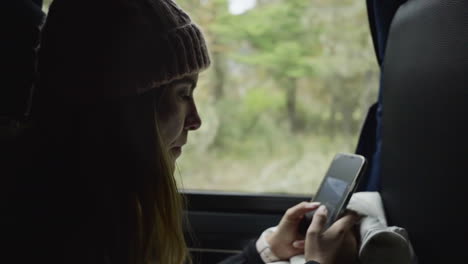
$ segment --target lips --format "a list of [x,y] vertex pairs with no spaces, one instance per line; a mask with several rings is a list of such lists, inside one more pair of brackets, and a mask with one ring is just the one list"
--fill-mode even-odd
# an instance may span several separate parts
[[174,143],[173,147],[183,147],[186,143],[186,141],[184,141],[180,143]]

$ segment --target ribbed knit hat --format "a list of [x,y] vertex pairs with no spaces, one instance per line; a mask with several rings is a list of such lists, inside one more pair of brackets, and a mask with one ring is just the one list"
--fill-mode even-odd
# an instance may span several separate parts
[[154,87],[163,85],[175,80],[191,74],[197,73],[207,68],[211,64],[204,37],[200,30],[191,20],[188,14],[178,7],[176,3],[170,0],[147,0],[151,5],[156,14],[156,18],[152,22],[159,23],[158,28],[161,35],[159,48],[167,52],[165,61],[161,61],[161,71],[155,73],[153,81],[149,87],[140,87],[137,93],[142,93]]
[[50,7],[46,23],[43,29],[39,61],[40,87],[44,96],[62,98],[69,102],[86,103],[138,95],[182,77],[200,72],[211,64],[204,37],[200,30],[191,20],[188,14],[170,0],[92,0],[90,5],[83,4],[83,0],[54,0]]

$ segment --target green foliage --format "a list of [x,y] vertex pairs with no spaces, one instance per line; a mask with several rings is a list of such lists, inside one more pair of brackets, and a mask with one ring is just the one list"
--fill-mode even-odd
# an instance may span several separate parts
[[284,132],[278,123],[281,121],[276,119],[276,117],[283,107],[284,96],[280,94],[272,94],[265,90],[260,89],[258,90],[250,90],[248,94],[240,101],[226,99],[218,103],[217,109],[222,116],[220,125],[213,145],[213,149],[222,152],[228,151],[239,158],[248,157],[245,152],[251,152],[253,149],[269,153],[275,150],[273,143],[275,137],[280,137]]
[[[305,23],[304,16],[308,6],[307,1],[297,0],[291,0],[287,1],[277,1],[262,5],[240,16],[234,16],[226,27],[229,27],[236,37],[248,43],[248,51],[239,53],[233,57],[242,62],[265,68],[271,73],[273,78],[280,80],[290,77],[301,77],[309,75],[313,73],[313,65],[310,58],[312,58],[316,52],[316,39],[312,29]],[[223,33],[229,33],[225,29]]]
[[252,89],[248,91],[244,98],[244,106],[243,108],[246,115],[251,115],[255,116],[267,112],[271,115],[278,114],[284,105],[284,96],[275,91],[271,89],[261,88],[256,89]]

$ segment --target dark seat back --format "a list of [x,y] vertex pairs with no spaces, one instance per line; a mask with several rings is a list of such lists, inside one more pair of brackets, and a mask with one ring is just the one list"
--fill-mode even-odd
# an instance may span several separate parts
[[0,143],[5,143],[10,142],[21,131],[29,111],[31,95],[36,74],[36,51],[39,44],[40,28],[44,21],[45,15],[41,10],[42,0],[10,0],[2,2],[0,22],[1,32],[0,55],[0,67],[2,71],[0,79]]
[[456,263],[451,261],[456,259],[465,263],[468,258],[468,215],[465,211],[468,207],[468,0],[410,0],[399,8],[393,20],[388,39],[384,63],[382,70],[383,106],[383,131],[381,188],[389,224],[403,226],[409,231],[410,238],[421,263]]

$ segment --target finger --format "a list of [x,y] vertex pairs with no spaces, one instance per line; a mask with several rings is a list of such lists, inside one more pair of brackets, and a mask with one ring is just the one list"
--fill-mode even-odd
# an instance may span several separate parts
[[292,245],[295,248],[299,249],[303,249],[305,246],[305,240],[297,240],[293,242]]
[[317,211],[315,213],[312,219],[312,221],[307,231],[307,235],[310,236],[315,236],[320,234],[324,231],[325,225],[327,221],[328,210],[327,209],[324,205],[321,205]]
[[346,209],[343,215],[346,215],[351,214],[355,215],[360,219],[366,216],[367,215],[363,214],[357,212],[350,209]]
[[367,215],[359,213],[358,212],[347,209],[344,214],[345,215],[346,215],[350,214],[355,216],[356,218],[356,223],[354,224],[357,224],[361,222]]
[[288,209],[281,220],[291,222],[296,222],[300,220],[303,216],[304,214],[308,212],[316,209],[319,207],[320,203],[314,202],[302,202]]
[[327,234],[332,235],[330,236],[337,237],[342,236],[348,231],[358,222],[359,218],[356,214],[351,213],[344,216],[338,220],[327,230]]

